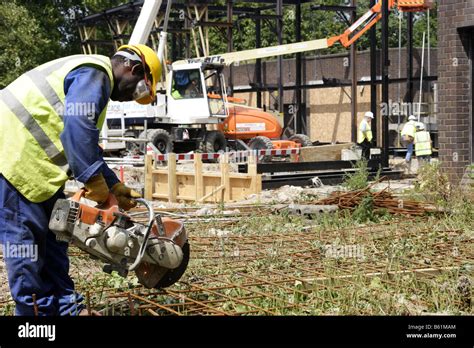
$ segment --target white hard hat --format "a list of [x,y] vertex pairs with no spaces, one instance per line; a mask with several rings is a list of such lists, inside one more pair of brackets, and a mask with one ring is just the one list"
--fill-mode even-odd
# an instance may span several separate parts
[[410,115],[408,119],[409,121],[416,120],[416,117],[414,115]]
[[425,130],[425,126],[422,122],[418,122],[416,126],[417,129],[420,130]]
[[373,119],[374,117],[373,113],[371,111],[367,111],[364,116],[369,118]]

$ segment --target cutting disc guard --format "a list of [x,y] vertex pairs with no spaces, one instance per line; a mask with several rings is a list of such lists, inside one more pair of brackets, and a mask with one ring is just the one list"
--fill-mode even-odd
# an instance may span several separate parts
[[[135,272],[138,278],[139,282],[148,288],[160,288],[169,287],[179,280],[184,273],[186,271],[190,256],[190,248],[185,230],[182,222],[164,217],[162,219],[165,236],[174,240],[178,246],[182,247],[183,254],[183,258],[179,266],[174,269],[168,269],[152,263],[142,262],[138,267]],[[156,225],[154,225],[152,231],[152,235],[158,237],[159,235]]]

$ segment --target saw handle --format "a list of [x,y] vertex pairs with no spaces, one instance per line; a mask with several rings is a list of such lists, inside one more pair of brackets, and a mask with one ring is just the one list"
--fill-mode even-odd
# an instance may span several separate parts
[[[114,206],[118,206],[118,202],[114,194],[110,192],[109,193],[107,200],[103,203],[98,206],[102,209],[106,209],[110,208]],[[85,196],[85,192],[86,192],[84,188],[82,188],[76,192],[71,198],[73,201],[80,202],[80,199]]]

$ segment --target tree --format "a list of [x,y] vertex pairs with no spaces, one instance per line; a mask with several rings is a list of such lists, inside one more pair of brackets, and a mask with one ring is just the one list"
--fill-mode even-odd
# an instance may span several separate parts
[[40,64],[44,61],[44,57],[50,55],[51,40],[42,29],[38,22],[29,12],[25,7],[14,2],[0,1],[0,36],[3,40],[0,40],[0,88],[4,88],[17,77],[26,71],[31,69]]
[[76,20],[81,17],[113,7],[126,2],[122,0],[44,0],[40,1],[22,0],[9,1],[5,0],[0,0],[0,34],[2,38],[0,42],[0,88],[3,88],[23,73],[50,60],[69,55],[81,53],[80,39]]

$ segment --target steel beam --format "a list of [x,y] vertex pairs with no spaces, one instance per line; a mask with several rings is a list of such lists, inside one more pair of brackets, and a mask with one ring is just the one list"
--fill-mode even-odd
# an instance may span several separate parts
[[[285,91],[289,90],[293,90],[301,88],[306,89],[316,89],[338,87],[351,87],[351,80],[341,80],[333,79],[338,83],[313,84],[291,85],[284,85],[283,87]],[[244,88],[235,87],[236,93],[244,93],[262,91],[273,91],[278,90],[278,85],[274,84],[266,84],[260,88],[256,87]],[[389,79],[389,84],[404,83],[406,82],[406,78],[396,78],[392,79]],[[372,85],[372,81],[358,81],[358,86],[368,86]],[[437,76],[428,76],[423,78],[426,81],[437,81]],[[377,85],[382,84],[382,80],[378,79],[373,82]]]
[[356,11],[357,7],[353,4],[349,5],[351,6],[343,6],[333,5],[335,6],[329,5],[313,5],[311,6],[311,10],[318,11],[324,11],[347,12],[351,12]]
[[[289,172],[306,171],[333,170],[350,169],[356,167],[356,161],[345,161],[338,160],[334,161],[328,161],[306,162],[289,162],[267,163],[261,163],[257,164],[257,173],[261,174],[266,173],[282,173]],[[381,160],[370,160],[368,163],[368,168],[377,170],[381,164]],[[241,167],[239,165],[239,171],[241,169],[245,170],[245,165]]]
[[[264,177],[262,180],[262,189],[275,189],[290,184],[293,186],[312,186],[312,179],[316,177],[325,185],[333,185],[342,183],[347,173],[346,169],[341,171],[322,172],[304,173],[300,173],[284,175],[276,175],[268,177]],[[369,171],[369,179],[372,180],[379,174],[394,179],[398,179],[402,176],[402,171],[396,171],[384,167],[380,173],[376,170]]]

